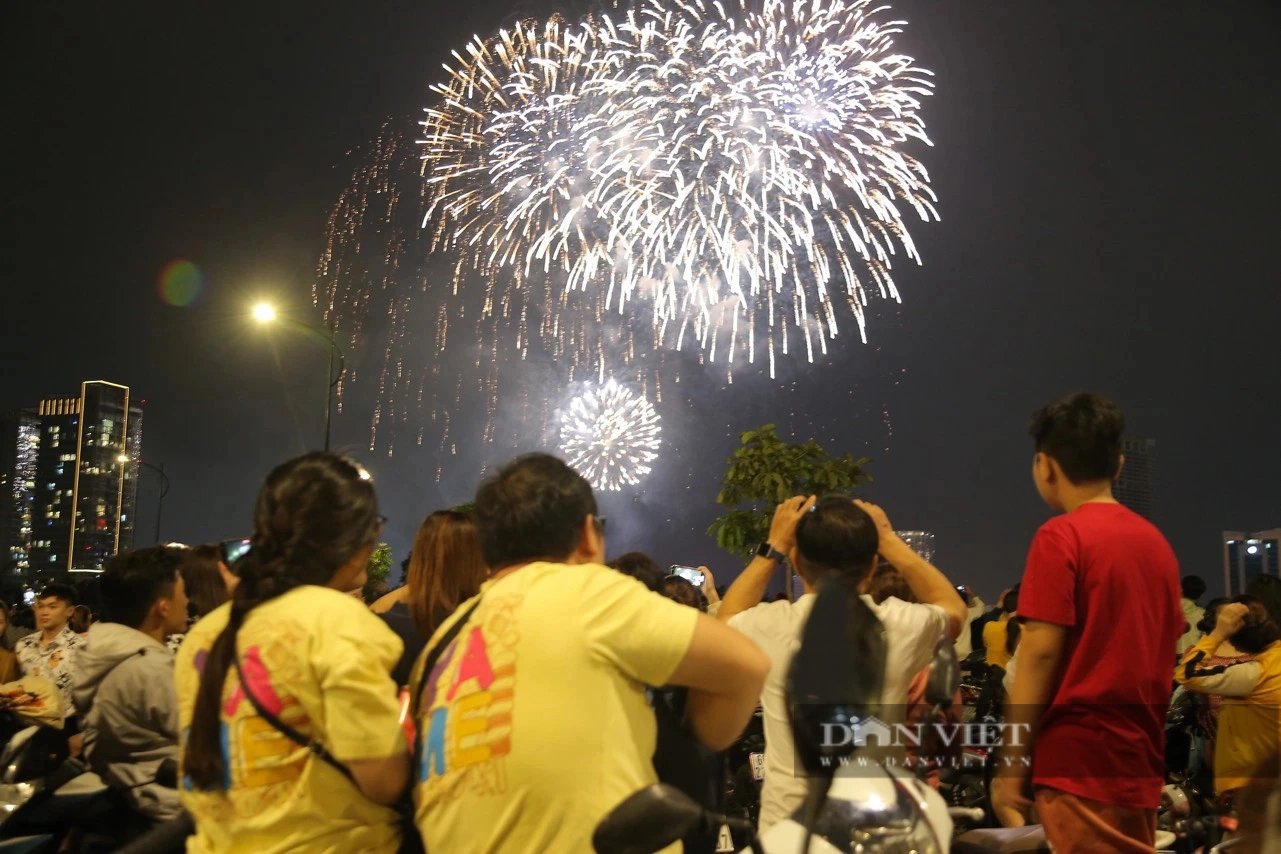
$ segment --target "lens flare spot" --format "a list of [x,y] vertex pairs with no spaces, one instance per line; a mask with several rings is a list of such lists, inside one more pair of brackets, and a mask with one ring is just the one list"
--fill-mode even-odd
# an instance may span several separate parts
[[161,298],[166,304],[177,307],[188,307],[194,304],[202,294],[204,287],[203,276],[196,265],[186,259],[175,259],[166,264],[160,274],[158,281],[158,292]]

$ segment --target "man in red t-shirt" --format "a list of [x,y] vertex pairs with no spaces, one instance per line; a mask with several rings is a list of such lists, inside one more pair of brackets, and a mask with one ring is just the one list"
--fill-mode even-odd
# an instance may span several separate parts
[[1004,747],[992,794],[993,808],[1004,825],[1023,825],[1034,797],[1037,813],[1056,852],[1152,851],[1164,771],[1164,721],[1172,690],[1171,655],[1184,628],[1177,560],[1166,540],[1152,524],[1115,501],[1110,488],[1123,463],[1120,447],[1125,418],[1115,404],[1095,394],[1077,394],[1049,404],[1035,416],[1031,430],[1036,446],[1033,474],[1038,491],[1050,507],[1063,513],[1041,527],[1031,545],[1020,592],[1019,613],[1025,620],[1006,718],[1008,732],[1032,733]]

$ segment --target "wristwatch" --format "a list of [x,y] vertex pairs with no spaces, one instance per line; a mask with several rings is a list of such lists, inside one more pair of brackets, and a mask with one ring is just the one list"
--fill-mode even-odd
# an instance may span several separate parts
[[775,561],[781,563],[786,560],[786,555],[773,547],[767,540],[761,543],[756,552],[757,556]]

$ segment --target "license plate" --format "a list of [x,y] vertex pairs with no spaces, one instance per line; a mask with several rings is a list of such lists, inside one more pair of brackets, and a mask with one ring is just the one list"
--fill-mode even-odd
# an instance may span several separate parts
[[763,753],[750,753],[749,758],[753,779],[756,781],[763,781],[765,770],[765,758]]

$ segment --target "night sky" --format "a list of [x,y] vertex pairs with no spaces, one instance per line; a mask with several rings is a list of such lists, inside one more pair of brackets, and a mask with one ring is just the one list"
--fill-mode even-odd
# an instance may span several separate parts
[[[847,334],[821,364],[788,364],[777,381],[737,374],[731,387],[710,374],[661,409],[667,446],[653,477],[638,490],[605,496],[612,550],[647,547],[661,562],[710,563],[722,582],[738,570],[705,536],[723,463],[740,431],[774,420],[785,434],[873,458],[870,498],[884,504],[896,527],[934,530],[943,571],[989,596],[1018,577],[1028,542],[1047,514],[1030,483],[1029,414],[1051,397],[1086,388],[1111,396],[1128,412],[1131,435],[1157,439],[1157,518],[1185,568],[1222,585],[1220,532],[1280,526],[1278,302],[1281,78],[1274,57],[1281,12],[1270,2],[899,2],[894,11],[911,24],[897,44],[938,76],[924,115],[935,149],[916,152],[930,170],[943,222],[909,224],[925,265],[894,268],[904,304],[872,304],[866,346]],[[412,124],[451,49],[521,13],[541,16],[560,8],[533,3],[290,2],[178,8],[172,4],[29,4],[10,10],[4,56],[11,152],[5,162],[0,408],[75,392],[82,378],[121,381],[146,401],[143,456],[171,473],[162,538],[190,542],[246,535],[256,487],[271,465],[321,442],[325,352],[299,336],[267,335],[245,320],[249,302],[266,295],[315,322],[310,289],[329,211],[384,121]],[[369,369],[382,358],[376,340],[351,359],[359,374],[335,420],[335,444],[367,462],[375,476],[398,560],[425,512],[469,498],[482,462],[499,463],[515,446],[477,444],[478,425],[459,425],[460,456],[442,461],[431,449],[369,450],[370,418],[377,395]],[[165,305],[155,287],[164,265],[187,258],[204,273],[204,295],[190,308]],[[139,544],[149,543],[157,486],[142,473]]]

